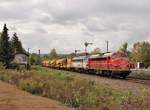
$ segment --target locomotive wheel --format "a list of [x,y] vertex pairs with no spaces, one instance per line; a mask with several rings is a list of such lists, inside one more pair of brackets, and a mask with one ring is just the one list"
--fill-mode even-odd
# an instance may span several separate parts
[[126,79],[126,75],[123,75],[122,78],[125,79]]

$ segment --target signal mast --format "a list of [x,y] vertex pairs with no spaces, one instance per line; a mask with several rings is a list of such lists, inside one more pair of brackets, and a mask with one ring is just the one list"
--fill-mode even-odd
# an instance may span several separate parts
[[85,53],[87,56],[87,48],[88,46],[94,44],[92,43],[86,42],[84,43],[85,47]]

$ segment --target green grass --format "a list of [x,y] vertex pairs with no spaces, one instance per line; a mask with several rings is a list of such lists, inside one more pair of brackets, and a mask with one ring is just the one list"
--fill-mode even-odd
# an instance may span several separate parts
[[2,68],[0,72],[0,79],[11,84],[15,85],[21,89],[29,92],[33,94],[39,95],[45,97],[59,101],[66,105],[70,107],[76,108],[78,110],[147,110],[144,108],[146,108],[150,107],[148,103],[149,101],[150,103],[150,93],[146,91],[143,91],[142,96],[136,96],[130,92],[126,92],[119,90],[118,91],[104,85],[97,84],[93,81],[82,78],[77,78],[73,76],[75,75],[69,74],[69,72],[53,70],[45,68],[38,66],[34,67],[33,67],[31,71],[22,71],[10,70],[6,70]]

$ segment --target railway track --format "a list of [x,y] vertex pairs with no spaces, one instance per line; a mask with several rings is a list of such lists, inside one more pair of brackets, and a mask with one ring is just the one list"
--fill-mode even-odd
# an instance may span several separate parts
[[[142,84],[146,85],[150,85],[150,79],[147,79],[134,77],[129,76],[125,79],[120,78],[116,77],[112,78],[105,76],[94,75],[96,74],[92,75],[94,74],[87,74],[85,75],[89,75],[93,77],[97,77],[110,79],[114,80],[112,79],[116,80],[127,81],[129,82]],[[82,73],[80,74],[85,74],[83,73]]]
[[129,76],[129,77],[126,78],[126,80],[130,82],[139,83],[143,84],[150,85],[150,79],[138,78]]
[[[111,79],[113,80],[114,78],[114,80],[127,81],[129,82],[142,84],[146,85],[150,85],[150,79],[147,79],[134,77],[129,76],[125,79],[120,78],[116,77],[112,78],[105,76],[101,76],[94,74],[87,74],[85,75],[90,75],[92,77],[98,77],[102,78]],[[82,73],[80,74],[84,74],[86,73]]]

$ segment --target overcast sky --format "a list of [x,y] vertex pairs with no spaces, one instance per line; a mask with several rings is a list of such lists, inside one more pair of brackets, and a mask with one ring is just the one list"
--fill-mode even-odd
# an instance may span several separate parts
[[98,46],[104,53],[106,50],[106,40],[109,40],[110,51],[116,51],[124,42],[128,42],[130,49],[134,42],[141,41],[150,41],[150,0],[0,0],[0,29],[2,30],[4,22],[6,23],[9,29],[9,34],[11,38],[12,33],[16,32],[21,40],[25,49],[30,48],[32,52],[37,52],[40,48],[42,53],[49,53],[52,48],[56,48],[59,53],[67,53],[74,52],[75,49],[80,49],[82,52],[84,49],[84,41],[95,43],[87,49],[90,51]]

